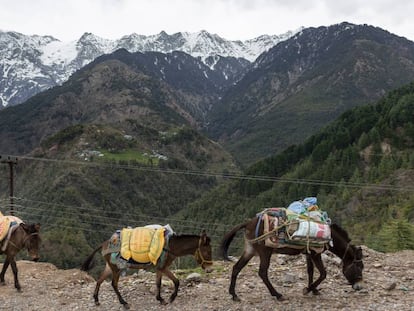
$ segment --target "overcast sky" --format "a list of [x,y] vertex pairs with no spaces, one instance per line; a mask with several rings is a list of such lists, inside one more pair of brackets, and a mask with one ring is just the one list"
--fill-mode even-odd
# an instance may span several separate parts
[[170,34],[181,31],[194,32],[202,30],[217,34],[224,38],[234,40],[243,40],[253,38],[263,34],[279,34],[302,27],[326,26],[346,21],[358,24],[367,24],[379,27],[414,41],[414,1],[390,0],[246,0],[0,0],[0,31],[16,31],[25,34],[51,35],[63,41],[76,40],[85,32],[90,32],[103,38],[114,39],[133,33],[148,35],[156,34],[163,30]]

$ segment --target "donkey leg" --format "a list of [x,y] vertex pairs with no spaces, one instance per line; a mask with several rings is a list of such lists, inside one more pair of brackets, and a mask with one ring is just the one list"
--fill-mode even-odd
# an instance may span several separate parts
[[162,271],[158,270],[156,272],[156,282],[157,292],[156,299],[161,303],[159,304],[165,305],[167,304],[163,298],[162,298],[161,294],[162,276]]
[[101,285],[105,280],[108,276],[109,277],[112,273],[111,269],[108,264],[107,263],[104,270],[101,274],[98,280],[97,281],[93,297],[94,297],[95,303],[95,305],[100,305],[99,300],[99,290]]
[[0,283],[1,285],[5,285],[5,274],[10,263],[9,259],[6,256],[6,259],[3,265],[2,272],[1,270],[0,277]]
[[13,272],[14,278],[14,282],[15,288],[19,291],[21,291],[21,287],[18,280],[18,271],[16,262],[14,258],[10,259],[10,264]]
[[306,259],[308,278],[308,286],[303,289],[303,294],[305,295],[309,293],[310,292],[311,284],[313,283],[314,269],[314,264],[312,260],[311,259],[309,254],[306,254]]
[[169,269],[165,269],[164,272],[164,273],[167,277],[173,281],[174,285],[174,291],[171,295],[169,300],[171,304],[174,301],[177,296],[180,282],[179,281],[175,276]]
[[236,264],[234,264],[232,271],[230,287],[229,288],[229,292],[232,296],[233,301],[240,301],[240,299],[237,295],[235,291],[237,277],[241,270],[244,268],[254,255],[254,251],[246,251],[245,249],[245,251]]
[[315,265],[319,272],[319,278],[313,283],[309,285],[308,290],[312,292],[315,296],[319,294],[319,290],[317,288],[320,284],[326,277],[327,273],[325,267],[324,267],[321,254],[317,253],[312,253],[310,256],[311,262]]
[[116,293],[120,303],[125,307],[123,308],[129,309],[129,305],[128,304],[122,297],[118,288],[118,284],[120,276],[120,272],[122,272],[117,268],[113,268],[112,273],[112,286],[115,292]]
[[268,278],[268,269],[270,264],[270,260],[272,253],[272,249],[267,248],[260,252],[260,260],[259,275],[268,289],[271,295],[276,297],[279,301],[283,301],[284,299],[282,295],[283,294],[278,293],[271,283],[269,279]]

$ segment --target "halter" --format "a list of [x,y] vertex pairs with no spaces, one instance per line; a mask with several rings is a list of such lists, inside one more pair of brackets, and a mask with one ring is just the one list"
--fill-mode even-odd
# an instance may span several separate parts
[[362,262],[362,259],[355,259],[355,255],[352,257],[354,257],[351,264],[350,264],[345,267],[344,264],[344,260],[348,251],[349,251],[350,247],[350,242],[348,242],[344,254],[342,258],[342,264],[344,272],[344,273],[348,271],[352,265],[358,262]]
[[211,260],[206,260],[203,256],[200,249],[201,245],[201,240],[200,238],[198,248],[196,250],[194,254],[195,258],[197,259],[197,258],[201,260],[201,264],[199,265],[203,266],[204,263],[209,264],[213,264],[213,261]]
[[[343,263],[347,253],[350,247],[350,242],[348,242],[344,254],[342,258],[342,263]],[[362,262],[362,259],[355,259],[355,254],[354,256],[354,260],[353,258],[352,263]]]
[[343,263],[345,258],[350,246],[350,242],[348,242],[343,256],[342,259],[342,263]]

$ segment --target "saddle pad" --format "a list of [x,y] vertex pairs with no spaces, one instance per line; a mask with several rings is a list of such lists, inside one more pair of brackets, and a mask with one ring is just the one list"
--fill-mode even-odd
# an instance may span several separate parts
[[132,258],[135,261],[141,263],[146,263],[150,262],[155,266],[163,250],[164,244],[165,243],[164,234],[165,228],[156,229],[139,227],[134,229],[128,228],[121,229],[121,255],[124,259],[128,260]]
[[5,216],[0,216],[0,243],[5,238],[10,227],[10,224],[11,222],[9,218]]
[[105,255],[109,253],[119,253],[121,249],[121,241],[120,237],[121,231],[119,230],[117,230],[111,237],[109,240],[108,244],[108,248],[104,250],[102,250],[102,254]]
[[[277,228],[279,221],[278,217],[274,217],[269,215],[266,213],[263,215],[264,233],[265,234]],[[275,248],[279,246],[279,239],[278,232],[275,232],[275,234],[270,236],[266,239],[265,240],[265,245],[271,247]]]
[[13,216],[9,216],[4,216],[0,218],[7,218],[7,221],[9,221],[9,227],[5,226],[5,230],[6,234],[3,238],[4,239],[0,239],[2,245],[1,246],[1,251],[5,251],[7,247],[8,243],[9,240],[12,234],[18,227],[23,222],[20,218]]

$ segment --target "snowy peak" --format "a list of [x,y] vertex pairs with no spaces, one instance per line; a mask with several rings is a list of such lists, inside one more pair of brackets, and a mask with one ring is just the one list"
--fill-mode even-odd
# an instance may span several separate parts
[[219,55],[222,56],[228,56],[238,58],[244,58],[252,62],[262,53],[266,51],[278,43],[291,37],[304,28],[300,28],[295,31],[290,31],[282,35],[264,35],[245,41],[231,41],[223,38],[216,34],[212,34],[204,30],[195,33],[181,32],[170,35],[163,31],[158,34],[149,36],[145,36],[133,34],[129,36],[125,36],[117,41],[117,48],[124,48],[132,52],[156,51],[166,53],[174,51],[181,51],[189,54],[195,57],[199,57],[204,61],[207,57]]
[[164,53],[170,53],[174,51],[181,51],[199,59],[213,69],[211,58],[216,56],[242,58],[252,62],[262,53],[268,50],[281,41],[285,40],[301,29],[278,36],[261,36],[247,41],[229,41],[215,34],[211,34],[204,30],[195,33],[181,32],[170,35],[163,31],[158,34],[147,36],[134,33],[115,40],[105,39],[87,32],[82,35],[79,40],[64,42],[50,36],[29,36],[15,32],[0,32],[0,84],[0,108],[10,105],[18,104],[39,92],[49,88],[63,83],[76,71],[102,55],[111,53],[118,49],[123,48],[130,52],[147,52],[152,51]]
[[102,38],[91,33],[84,33],[78,41],[77,40],[76,46],[78,50],[82,50],[86,47],[91,47],[100,52],[101,53],[109,53],[113,51],[115,47],[116,43],[115,41],[107,39]]

